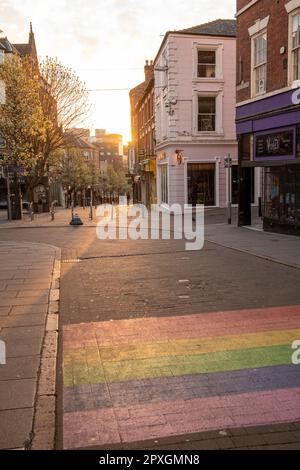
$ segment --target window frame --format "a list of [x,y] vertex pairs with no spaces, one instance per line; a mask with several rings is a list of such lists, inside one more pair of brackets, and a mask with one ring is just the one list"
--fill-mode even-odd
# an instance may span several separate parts
[[288,62],[289,60],[288,73],[288,84],[292,86],[293,81],[300,80],[300,56],[299,59],[299,78],[295,78],[294,71],[295,73],[295,62],[294,58],[295,50],[299,50],[300,52],[300,40],[299,42],[299,46],[296,48],[294,48],[293,43],[293,21],[296,16],[300,16],[300,8],[297,9],[292,11],[289,15],[289,32],[288,30],[289,37],[288,41],[289,45]]
[[[224,47],[223,43],[217,42],[219,43],[201,43],[197,41],[193,45],[194,52],[193,79],[196,82],[207,82],[222,81],[224,80],[223,67],[223,47]],[[215,77],[199,77],[198,73],[199,57],[199,51],[215,52]]]
[[[199,90],[194,90],[193,93],[193,136],[198,138],[205,137],[203,138],[210,137],[220,137],[224,136],[223,119],[223,114],[224,98],[223,91],[218,91],[206,92]],[[215,131],[198,131],[198,101],[199,97],[214,97],[216,100],[216,110]]]
[[[197,50],[197,78],[202,79],[214,79],[216,78],[217,70],[217,53],[216,49],[212,49],[210,50],[199,47]],[[215,59],[214,63],[210,63],[200,62],[199,60],[199,56],[201,52],[212,53],[214,53],[214,59]],[[214,76],[210,76],[204,75],[206,76],[200,76],[199,72],[199,68],[202,66],[207,67],[214,67]]]
[[[197,105],[197,131],[199,134],[208,133],[216,133],[217,125],[217,97],[213,95],[209,96],[200,94],[198,94]],[[199,107],[200,103],[200,100],[204,98],[214,100],[215,109],[215,113],[200,113]],[[210,130],[200,130],[199,121],[199,117],[202,116],[214,116],[214,129]]]
[[169,203],[169,167],[167,163],[159,165],[159,171],[160,187],[159,185],[160,193],[160,204],[168,205]]
[[[268,38],[267,29],[265,29],[260,31],[256,34],[251,37],[251,93],[252,97],[263,95],[267,92],[267,68],[268,46]],[[265,35],[266,41],[266,51],[265,60],[260,62],[256,64],[256,41]],[[257,73],[263,66],[265,71],[264,73],[265,87],[263,91],[257,91]]]
[[1,49],[0,50],[0,66],[4,64],[5,60],[5,51]]

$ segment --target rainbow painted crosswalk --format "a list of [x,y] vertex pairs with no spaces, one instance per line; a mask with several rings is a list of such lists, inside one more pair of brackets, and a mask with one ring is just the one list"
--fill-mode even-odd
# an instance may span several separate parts
[[285,307],[158,318],[150,318],[64,326],[64,449],[133,442],[211,430],[216,430],[295,421],[300,420],[300,366],[294,366],[291,361],[292,353],[291,344],[300,338],[300,306]]

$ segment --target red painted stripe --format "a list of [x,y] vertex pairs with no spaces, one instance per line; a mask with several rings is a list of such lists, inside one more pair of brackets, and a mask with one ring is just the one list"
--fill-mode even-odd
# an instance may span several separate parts
[[83,346],[97,346],[97,341],[103,345],[111,345],[155,341],[161,341],[171,339],[183,339],[220,336],[224,336],[263,331],[278,331],[284,329],[300,328],[300,306],[291,306],[262,309],[253,309],[238,311],[222,312],[184,316],[138,319],[75,325],[64,326],[64,345],[66,349]]

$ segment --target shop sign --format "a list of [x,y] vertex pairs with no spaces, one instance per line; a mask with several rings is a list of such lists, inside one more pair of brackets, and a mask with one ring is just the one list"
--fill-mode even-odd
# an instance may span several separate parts
[[259,133],[255,134],[254,139],[254,160],[274,160],[281,159],[279,160],[294,159],[295,157],[295,146],[296,148],[295,128],[278,129],[268,133]]

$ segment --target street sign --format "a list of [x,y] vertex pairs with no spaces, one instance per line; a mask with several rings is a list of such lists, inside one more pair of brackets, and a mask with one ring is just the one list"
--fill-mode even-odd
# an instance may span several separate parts
[[230,225],[232,222],[232,165],[233,161],[231,156],[229,153],[224,159],[224,163],[225,169],[229,170],[228,171],[227,173],[228,175],[227,190],[228,194],[227,196],[228,204],[228,224]]
[[230,155],[229,155],[225,157],[224,160],[224,167],[227,169],[232,167],[232,159]]

